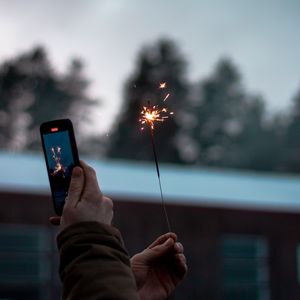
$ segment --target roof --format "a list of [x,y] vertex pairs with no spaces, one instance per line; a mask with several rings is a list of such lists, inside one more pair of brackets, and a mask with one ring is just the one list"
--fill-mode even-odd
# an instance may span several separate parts
[[[160,167],[162,184],[165,202],[184,205],[225,207],[236,208],[249,208],[267,210],[275,210],[291,212],[300,212],[300,176],[284,175],[276,175],[268,173],[244,172],[229,170],[221,170],[161,164]],[[109,196],[116,197],[120,200],[124,199],[136,201],[149,201],[160,202],[160,197],[158,181],[154,164],[112,160],[93,160],[87,159],[88,163],[93,166],[97,173],[103,192]],[[0,152],[0,164],[2,168],[0,175],[0,190],[44,194],[50,194],[44,159],[40,154],[23,154]]]

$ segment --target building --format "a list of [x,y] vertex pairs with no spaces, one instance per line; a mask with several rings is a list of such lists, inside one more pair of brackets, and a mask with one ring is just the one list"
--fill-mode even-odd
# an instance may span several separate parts
[[[288,300],[300,299],[300,177],[294,176],[244,172],[162,165],[161,176],[163,189],[172,231],[176,232],[185,249],[189,267],[188,275],[170,299],[248,300]],[[39,155],[2,153],[0,155],[1,168],[0,181],[0,299],[45,300],[59,299],[60,287],[57,272],[58,265],[55,241],[56,229],[49,225],[48,218],[53,212],[45,166],[43,158]],[[163,212],[155,168],[153,164],[118,161],[88,161],[96,170],[103,192],[115,200],[115,224],[121,231],[130,254],[140,251],[157,237],[168,230]]]

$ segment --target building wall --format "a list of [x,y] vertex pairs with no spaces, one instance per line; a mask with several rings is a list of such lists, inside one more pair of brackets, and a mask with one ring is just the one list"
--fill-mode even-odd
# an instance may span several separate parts
[[[298,280],[297,268],[300,264],[297,260],[297,248],[300,243],[300,215],[291,213],[268,212],[227,209],[208,207],[200,207],[185,206],[183,201],[183,205],[168,205],[167,209],[169,216],[172,231],[176,232],[179,240],[183,243],[189,267],[188,276],[170,299],[208,299],[212,300],[257,299],[287,300],[300,299],[300,286]],[[51,199],[45,196],[1,192],[0,197],[0,224],[2,228],[14,228],[22,226],[44,230],[49,236],[48,254],[52,264],[49,277],[48,288],[40,299],[59,299],[59,293],[60,287],[57,275],[57,257],[55,247],[55,239],[56,229],[49,225],[47,218],[53,214]],[[162,233],[168,232],[161,205],[143,201],[119,200],[115,198],[115,213],[114,224],[121,230],[130,255],[140,251]],[[9,293],[8,288],[0,284],[0,298],[4,296],[11,299],[21,299]],[[21,285],[17,286],[14,290],[22,289]],[[40,287],[46,284],[44,280]],[[23,299],[34,299],[29,297]]]

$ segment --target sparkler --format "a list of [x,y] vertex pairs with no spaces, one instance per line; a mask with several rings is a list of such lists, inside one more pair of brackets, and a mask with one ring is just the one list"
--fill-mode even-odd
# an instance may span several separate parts
[[[155,145],[154,136],[154,130],[156,122],[163,122],[170,117],[168,116],[173,114],[173,112],[169,112],[166,107],[161,107],[157,105],[152,106],[149,100],[148,105],[143,107],[139,121],[142,125],[141,130],[144,130],[146,124],[149,128],[152,147],[156,169],[159,185],[162,205],[168,228],[169,232],[171,232],[171,228],[168,216],[164,199],[163,194],[158,160],[157,153]],[[159,89],[166,89],[167,85],[166,81],[159,84]],[[165,102],[169,97],[171,93],[167,93],[161,102]]]
[[55,162],[56,164],[54,170],[51,174],[53,176],[54,176],[58,173],[62,173],[63,177],[65,177],[64,175],[65,171],[65,167],[61,164],[61,147],[59,146],[55,147],[57,148],[52,147],[51,149],[52,153],[52,158]]

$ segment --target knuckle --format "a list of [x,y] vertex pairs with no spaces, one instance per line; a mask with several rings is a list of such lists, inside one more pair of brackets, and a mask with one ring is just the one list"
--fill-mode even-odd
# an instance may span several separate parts
[[90,174],[94,176],[96,176],[96,172],[95,169],[90,166],[88,166],[87,169]]
[[72,215],[73,211],[72,206],[68,205],[65,205],[63,209],[63,213],[62,214],[63,216],[67,216]]
[[114,217],[114,212],[115,211],[111,210],[108,218],[108,221],[111,222]]
[[70,185],[69,192],[69,193],[73,194],[71,193],[77,193],[81,192],[81,186],[77,184],[76,185],[73,181],[73,184]]
[[103,196],[102,198],[102,202],[111,209],[113,209],[114,205],[112,200],[110,198]]
[[88,199],[92,199],[90,200],[94,201],[94,199],[98,199],[100,197],[98,191],[97,191],[94,189],[88,189],[90,190],[86,190],[84,194],[85,198]]

